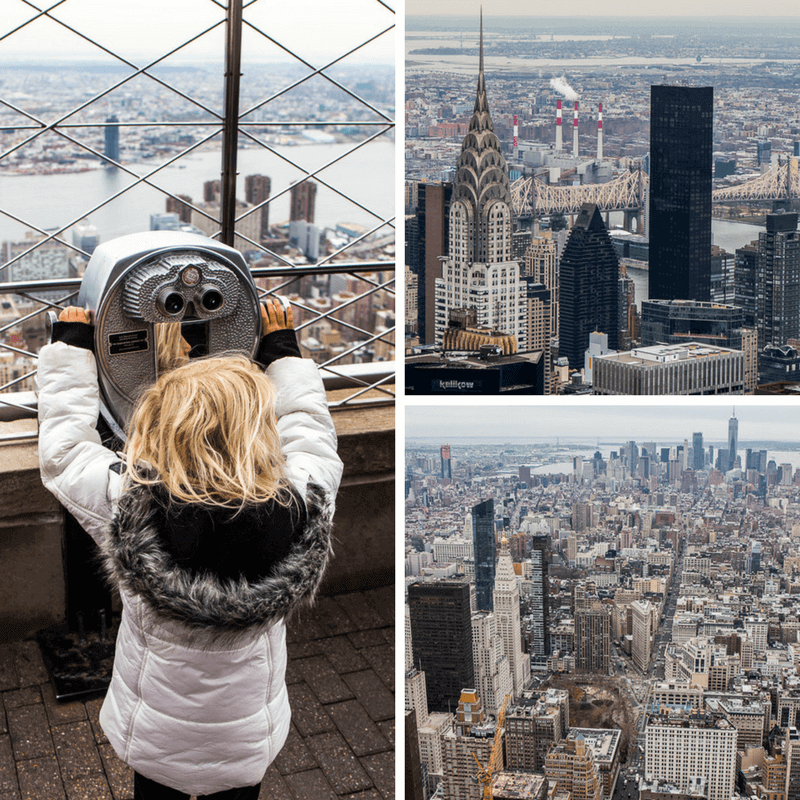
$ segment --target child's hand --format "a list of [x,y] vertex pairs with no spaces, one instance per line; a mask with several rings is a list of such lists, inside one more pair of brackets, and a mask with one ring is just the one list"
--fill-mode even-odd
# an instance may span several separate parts
[[293,329],[293,312],[291,307],[285,309],[279,300],[273,299],[264,302],[261,306],[262,330],[262,335],[266,336],[268,334],[281,329]]
[[66,322],[80,322],[88,325],[91,324],[91,320],[90,313],[81,307],[69,306],[62,310],[59,315],[59,321]]

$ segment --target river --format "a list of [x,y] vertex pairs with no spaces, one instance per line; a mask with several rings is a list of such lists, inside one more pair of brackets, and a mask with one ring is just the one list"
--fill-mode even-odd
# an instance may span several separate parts
[[[96,168],[85,172],[47,175],[3,175],[0,179],[0,241],[21,238],[28,227],[14,221],[3,212],[8,212],[44,229],[60,227],[79,220],[86,211],[134,182],[134,178],[119,169]],[[360,203],[386,218],[392,216],[394,207],[395,151],[394,142],[387,139],[371,142],[321,173],[320,177],[356,199]],[[141,184],[88,216],[100,233],[101,241],[149,229],[150,214],[165,211],[165,196],[154,188]],[[196,204],[203,201],[203,183],[220,177],[220,150],[206,150],[188,155],[156,174],[152,180],[170,192],[189,195]],[[301,172],[260,147],[238,151],[238,197],[244,197],[244,177],[250,174],[265,174],[271,176],[273,196],[302,176]],[[340,222],[354,222],[367,227],[375,226],[376,218],[326,187],[319,185],[316,198],[316,223],[323,227],[333,227]],[[312,144],[283,148],[283,154],[312,172],[356,145],[350,143]],[[289,219],[289,192],[270,204],[270,222],[275,223]],[[139,175],[157,167],[157,160],[131,166]]]

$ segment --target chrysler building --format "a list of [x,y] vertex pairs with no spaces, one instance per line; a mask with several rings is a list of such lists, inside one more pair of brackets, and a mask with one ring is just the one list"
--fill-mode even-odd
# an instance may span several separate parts
[[463,142],[457,165],[449,216],[449,255],[443,265],[443,277],[436,280],[436,344],[441,346],[451,311],[458,309],[476,309],[478,326],[491,328],[516,337],[518,349],[524,349],[526,304],[520,298],[520,266],[511,256],[513,225],[508,170],[489,112],[484,76],[482,19],[481,15],[477,95],[468,132]]

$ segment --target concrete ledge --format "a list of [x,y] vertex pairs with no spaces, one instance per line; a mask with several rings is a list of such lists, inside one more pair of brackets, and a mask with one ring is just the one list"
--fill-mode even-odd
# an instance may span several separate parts
[[[3,579],[0,583],[0,643],[22,639],[42,628],[66,618],[66,593],[62,552],[64,537],[63,509],[41,483],[38,466],[38,448],[36,440],[25,441],[0,444],[0,562],[3,566]],[[345,467],[334,523],[334,556],[322,588],[322,594],[337,594],[393,585],[394,576],[394,407],[342,409],[334,414],[339,441],[339,451]],[[0,435],[36,431],[36,420],[0,421]]]

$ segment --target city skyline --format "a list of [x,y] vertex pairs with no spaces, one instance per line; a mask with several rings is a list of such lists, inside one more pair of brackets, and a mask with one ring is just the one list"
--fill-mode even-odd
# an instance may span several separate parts
[[[655,403],[640,408],[617,403],[611,405],[594,400],[589,408],[575,408],[539,403],[527,406],[505,405],[450,405],[446,407],[413,405],[406,407],[406,440],[440,438],[442,443],[470,438],[470,431],[475,431],[474,437],[547,440],[585,438],[591,442],[606,439],[627,440],[645,437],[660,440],[682,440],[701,430],[705,441],[727,442],[729,420],[733,407],[730,403],[705,405],[667,404]],[[795,408],[790,405],[771,405],[740,403],[735,406],[740,441],[780,441],[800,443],[800,426]]]

